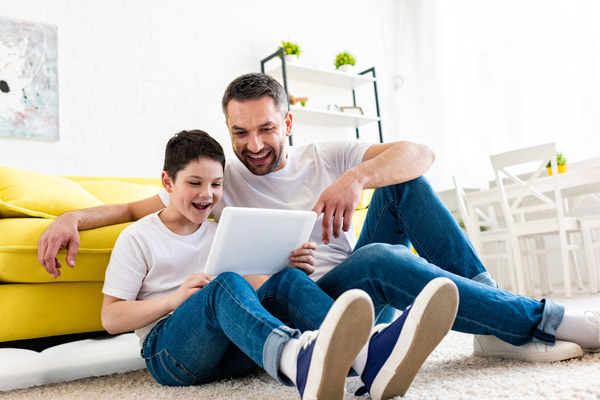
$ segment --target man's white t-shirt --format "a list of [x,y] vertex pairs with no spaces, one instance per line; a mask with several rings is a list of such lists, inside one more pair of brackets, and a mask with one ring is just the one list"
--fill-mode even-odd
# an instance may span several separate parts
[[[227,160],[224,177],[224,192],[222,200],[215,206],[214,215],[217,221],[223,208],[227,206],[297,210],[311,210],[324,190],[328,187],[347,170],[361,163],[365,153],[372,144],[353,141],[339,141],[337,142],[319,142],[297,147],[289,147],[287,163],[283,169],[261,176],[253,175],[235,156]],[[356,242],[353,226],[348,232],[342,232],[339,238],[331,236],[329,246],[322,243],[322,214],[316,222],[309,240],[317,243],[317,258],[315,264],[316,270],[310,277],[316,281],[327,272],[346,259],[353,249]],[[159,194],[164,203],[168,204],[168,193],[163,188]]]
[[[160,219],[157,212],[143,218],[124,229],[116,241],[106,272],[102,293],[125,300],[146,300],[170,293],[178,289],[191,274],[203,272],[216,229],[216,223],[209,221],[204,222],[197,231],[189,235],[184,236],[174,233],[165,226]],[[140,346],[145,337],[160,320],[135,331],[140,340]]]

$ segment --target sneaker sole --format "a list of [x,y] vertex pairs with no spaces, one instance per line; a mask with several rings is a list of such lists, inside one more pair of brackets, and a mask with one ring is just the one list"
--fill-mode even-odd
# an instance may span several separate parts
[[[524,353],[516,351],[505,350],[487,351],[483,350],[483,348],[477,337],[473,340],[477,340],[479,346],[482,350],[475,350],[474,348],[473,355],[480,357],[495,357],[505,359],[512,359],[531,362],[541,362],[545,363],[550,362],[562,361],[570,359],[582,357],[585,350],[582,350],[581,347],[573,343],[559,350],[551,347],[550,350],[542,353]],[[557,346],[562,342],[557,340]],[[519,346],[515,346],[517,350]]]
[[352,364],[358,354],[369,338],[374,321],[374,313],[372,301],[368,295],[362,290],[352,289],[342,294],[335,302],[329,311],[319,330],[312,356],[303,398],[313,400],[320,399],[324,400],[337,399],[343,399],[345,390],[345,383]]
[[[405,322],[400,336],[395,347],[372,384],[370,393],[372,398],[376,400],[388,399],[405,394],[426,359],[445,336],[451,328],[457,313],[459,298],[458,289],[452,281],[446,278],[436,278],[427,284],[417,297]],[[403,337],[411,340],[403,340]]]

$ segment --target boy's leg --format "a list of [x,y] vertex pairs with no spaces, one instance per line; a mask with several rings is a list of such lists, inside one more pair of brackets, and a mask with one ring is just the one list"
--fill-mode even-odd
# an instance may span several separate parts
[[[231,273],[222,274],[187,300],[169,317],[157,325],[145,339],[143,347],[143,354],[150,372],[155,379],[164,385],[189,385],[205,383],[230,376],[240,376],[257,365],[265,369],[272,377],[286,383],[290,382],[279,375],[278,369],[279,355],[284,342],[290,338],[299,336],[299,332],[287,327],[264,309],[260,304],[254,290],[241,276]],[[224,366],[222,362],[226,356],[239,358],[239,367],[228,358]],[[238,352],[235,347],[239,348],[243,353]]]
[[290,268],[282,271],[270,277],[257,291],[258,298],[266,310],[286,325],[300,330],[301,332],[318,329],[334,302],[332,298],[320,288],[301,270]]
[[404,183],[376,189],[370,203],[366,219],[356,246],[355,250],[372,243],[400,244],[409,247],[411,243],[419,255],[431,263],[454,274],[493,286],[497,285],[481,262],[467,237],[424,177],[421,177]]
[[[144,341],[143,354],[150,372],[157,381],[166,385],[186,385],[199,384],[231,376],[238,376],[249,370],[256,364],[262,367],[274,378],[285,384],[296,383],[302,398],[339,398],[343,396],[346,374],[356,356],[367,340],[373,323],[373,313],[372,302],[366,293],[356,290],[345,293],[331,306],[318,331],[310,331],[303,334],[284,325],[262,307],[254,290],[241,276],[231,273],[224,273],[215,278],[212,282],[190,298],[168,318],[158,324]],[[282,357],[285,348],[292,357]],[[286,375],[280,372],[289,373],[293,369],[294,375]]]

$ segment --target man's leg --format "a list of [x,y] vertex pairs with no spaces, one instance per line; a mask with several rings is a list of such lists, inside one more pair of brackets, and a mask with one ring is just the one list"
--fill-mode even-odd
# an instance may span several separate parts
[[[455,316],[458,297],[455,285],[449,280],[430,283],[429,289],[420,293],[418,301],[410,314],[406,313],[387,329],[374,330],[368,343],[364,346],[353,364],[353,375],[368,371],[363,378],[365,385],[364,392],[368,391],[374,399],[394,397],[405,393],[424,361],[450,329]],[[314,329],[320,325],[334,301],[302,271],[295,269],[287,269],[273,276],[258,289],[258,295],[264,307],[276,317],[290,325],[303,331]]]
[[422,258],[416,257],[406,247],[383,244],[372,244],[359,248],[343,262],[325,275],[316,283],[333,298],[348,289],[359,288],[369,293],[376,309],[388,304],[403,311],[411,303],[426,284],[435,278],[444,277],[451,279],[458,287],[460,298],[458,313],[452,329],[462,332],[495,336],[514,345],[522,345],[532,340],[548,344],[554,343],[555,330],[561,321],[564,313],[563,307],[549,300],[538,301],[484,285],[451,273],[428,262]]
[[354,250],[371,243],[400,244],[409,247],[411,243],[419,255],[430,263],[457,275],[496,287],[496,283],[484,267],[467,237],[424,177],[421,177],[404,183],[376,189],[370,203],[366,219]]

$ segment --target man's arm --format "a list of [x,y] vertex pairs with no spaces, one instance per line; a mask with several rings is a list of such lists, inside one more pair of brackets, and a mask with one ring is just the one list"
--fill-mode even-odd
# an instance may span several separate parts
[[59,276],[61,266],[56,257],[59,250],[62,246],[67,249],[67,263],[70,267],[74,267],[77,250],[79,246],[79,236],[78,231],[138,220],[144,216],[164,208],[160,196],[156,195],[147,199],[125,204],[106,205],[69,212],[62,214],[47,228],[38,241],[38,260],[46,270],[50,274],[55,278]]
[[425,145],[404,141],[382,144],[374,144],[367,149],[360,164],[346,171],[323,192],[313,209],[319,216],[323,212],[322,237],[323,243],[328,244],[330,228],[333,220],[333,237],[339,237],[341,230],[348,231],[351,225],[353,215],[360,198],[362,189],[376,188],[406,182],[423,175],[431,166],[435,159],[434,153]]

